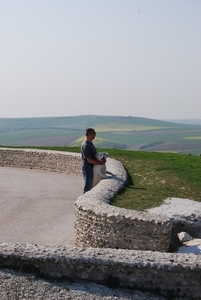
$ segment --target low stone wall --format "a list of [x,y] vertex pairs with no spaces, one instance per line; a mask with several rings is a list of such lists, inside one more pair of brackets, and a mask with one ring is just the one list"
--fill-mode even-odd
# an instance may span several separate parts
[[[186,299],[201,299],[201,256],[194,255],[160,252],[166,251],[170,241],[171,229],[173,225],[172,221],[158,216],[112,207],[109,203],[111,199],[124,185],[127,179],[126,173],[121,163],[108,158],[107,165],[110,172],[115,173],[116,177],[103,180],[89,192],[76,199],[76,221],[75,225],[76,243],[79,247],[70,248],[66,247],[45,247],[38,245],[21,245],[0,243],[0,267],[16,268],[20,270],[24,268],[31,271],[36,271],[43,276],[58,279],[79,279],[130,288],[154,291],[167,297],[186,297]],[[80,154],[38,150],[31,150],[9,149],[0,148],[0,166],[35,168],[81,175],[81,165]],[[128,248],[126,249],[112,249],[110,248]],[[142,249],[140,250],[127,250],[129,249]],[[155,250],[153,251],[141,251],[143,250]]]
[[201,279],[201,256],[182,254],[165,253],[148,251],[125,250],[121,249],[117,250],[111,249],[89,248],[48,247],[37,245],[21,245],[0,243],[0,266],[6,268],[11,268],[23,271],[33,272],[42,277],[59,280],[82,280],[90,282],[102,283],[111,287],[123,287],[151,291],[164,296],[168,299],[173,299],[173,297],[182,297],[185,299],[201,299],[201,289],[200,285]]
[[148,213],[125,209],[121,209],[108,204],[117,192],[123,188],[127,180],[127,174],[121,163],[115,160],[107,159],[107,166],[108,170],[116,175],[110,179],[105,179],[103,180],[89,192],[79,197],[76,202],[75,242],[77,246],[123,249],[133,249],[159,251],[166,251],[169,249],[171,238],[171,233],[174,222],[166,217],[161,217],[157,215],[152,215]]
[[22,168],[39,169],[52,171],[66,173],[68,174],[81,175],[81,158],[79,153],[73,153],[69,152],[41,150],[25,149],[16,149],[0,148],[0,166],[4,166]]

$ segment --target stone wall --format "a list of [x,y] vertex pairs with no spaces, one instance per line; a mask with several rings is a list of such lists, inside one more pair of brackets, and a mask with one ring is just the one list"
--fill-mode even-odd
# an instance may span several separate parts
[[111,200],[125,185],[127,181],[127,174],[122,164],[118,161],[107,158],[107,169],[116,175],[110,179],[105,179],[103,180],[89,192],[79,197],[76,202],[75,242],[77,246],[123,249],[131,249],[159,251],[167,251],[169,248],[171,240],[171,234],[174,223],[173,221],[166,217],[161,217],[157,215],[151,215],[150,213],[118,208],[110,205]]
[[60,172],[69,174],[80,175],[81,177],[81,158],[79,153],[73,153],[69,152],[41,150],[25,149],[16,149],[0,148],[0,166],[4,166],[22,168],[39,169]]
[[107,166],[109,170],[113,172],[116,171],[116,177],[109,179],[102,180],[98,185],[89,192],[79,197],[76,202],[75,242],[77,246],[90,247],[132,249],[159,251],[168,251],[171,240],[171,233],[173,225],[173,221],[166,218],[144,212],[142,212],[115,207],[109,204],[114,195],[125,185],[126,179],[126,172],[120,162],[108,159]]
[[186,300],[194,299],[196,300],[201,299],[201,255],[194,255],[145,251],[118,249],[120,250],[97,248],[84,248],[56,247],[36,245],[29,245],[27,244],[21,245],[0,243],[0,266],[6,268],[14,269],[24,271],[33,272],[40,276],[56,280],[69,280],[73,281],[82,280],[90,282],[102,283],[111,287],[123,287],[145,291],[151,291],[166,297],[165,299],[173,299],[173,297],[181,297]]
[[[17,245],[0,243],[0,267],[16,268],[20,270],[24,267],[38,272],[42,275],[56,279],[67,278],[75,280],[79,279],[125,287],[154,291],[167,297],[179,296],[188,299],[201,299],[201,256],[165,252],[170,242],[171,229],[173,225],[172,221],[142,212],[132,211],[113,207],[109,204],[112,197],[125,185],[127,178],[126,173],[121,163],[108,158],[107,164],[108,170],[117,176],[110,179],[102,180],[95,188],[78,198],[76,202],[76,216],[75,231],[77,248],[59,247],[45,247],[38,245]],[[80,154],[38,150],[4,149],[0,148],[0,166],[35,168],[81,175],[81,165]],[[110,248],[127,248],[125,249],[112,249]]]

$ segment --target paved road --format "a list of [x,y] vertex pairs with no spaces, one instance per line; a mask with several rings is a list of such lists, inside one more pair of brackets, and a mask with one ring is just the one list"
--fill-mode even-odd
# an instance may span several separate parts
[[74,211],[75,200],[82,194],[83,185],[83,181],[82,177],[41,170],[13,168],[9,167],[0,167],[0,242],[17,243],[27,243],[47,245],[74,245],[74,222],[75,218]]

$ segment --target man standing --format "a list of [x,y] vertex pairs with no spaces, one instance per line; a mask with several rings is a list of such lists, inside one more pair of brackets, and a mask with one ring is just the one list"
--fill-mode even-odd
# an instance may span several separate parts
[[95,138],[96,134],[95,130],[92,128],[87,128],[86,131],[86,138],[82,143],[81,147],[82,159],[82,170],[84,181],[84,188],[83,193],[85,193],[90,190],[91,190],[92,186],[93,178],[93,165],[102,165],[106,163],[106,160],[100,161],[97,160],[95,155],[96,155],[97,152],[95,147],[93,143],[92,142]]

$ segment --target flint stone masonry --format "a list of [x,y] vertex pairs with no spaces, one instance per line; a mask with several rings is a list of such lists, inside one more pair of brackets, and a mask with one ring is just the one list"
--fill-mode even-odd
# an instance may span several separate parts
[[67,152],[57,151],[22,149],[14,149],[0,148],[0,166],[14,167],[21,168],[39,169],[52,171],[64,173],[68,174],[72,174],[81,176],[81,159],[79,153],[73,153]]
[[[25,267],[31,270],[38,270],[41,275],[57,279],[78,279],[109,284],[113,283],[118,286],[155,291],[162,295],[167,296],[188,297],[185,299],[201,299],[201,256],[185,254],[167,253],[171,237],[171,231],[177,220],[171,220],[167,218],[142,212],[133,211],[114,207],[109,204],[114,195],[123,188],[127,180],[127,174],[121,163],[112,159],[107,159],[107,169],[117,176],[103,180],[91,190],[77,199],[76,204],[75,238],[77,247],[72,248],[68,247],[54,246],[46,247],[39,245],[23,245],[0,243],[0,267],[5,267],[21,269]],[[80,154],[65,152],[24,149],[10,149],[0,148],[0,166],[34,168],[67,173],[81,175],[81,161]],[[125,249],[113,249],[115,248],[127,248]]]
[[[76,246],[90,247],[113,248],[160,251],[168,251],[171,240],[171,231],[173,226],[173,222],[167,218],[156,215],[152,215],[148,213],[122,209],[109,205],[109,200],[122,188],[125,183],[126,178],[122,178],[121,174],[126,177],[126,172],[122,168],[121,172],[117,173],[117,178],[106,180],[102,180],[98,185],[89,192],[83,195],[76,200],[75,240]],[[111,170],[112,166],[108,169]],[[115,161],[115,167],[117,164]]]
[[201,256],[182,254],[178,254],[147,251],[103,249],[97,248],[79,248],[59,247],[23,244],[23,245],[0,243],[0,266],[6,268],[11,268],[23,271],[28,270],[46,278],[61,280],[82,280],[90,282],[103,283],[103,284],[151,291],[172,299],[175,297],[182,297],[185,299],[201,299],[201,290],[200,286],[201,276]]
[[90,191],[79,197],[76,202],[75,240],[76,246],[90,247],[113,248],[160,251],[168,251],[171,241],[171,234],[174,222],[168,218],[157,215],[150,214],[150,213],[118,208],[110,205],[111,199],[124,187],[127,180],[127,174],[124,168],[120,162],[108,158],[106,164],[109,171],[116,175],[109,179],[100,180],[102,181]]

